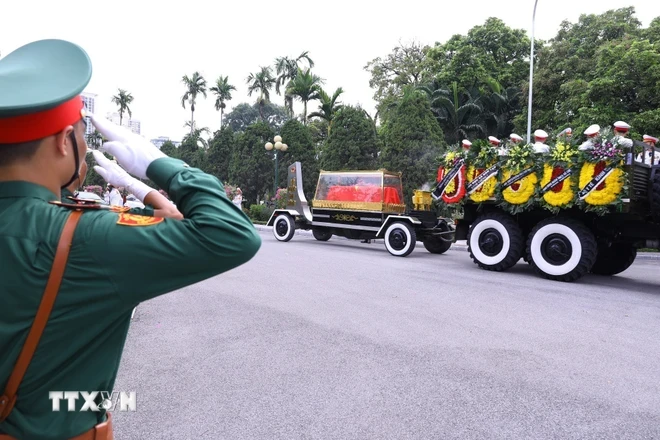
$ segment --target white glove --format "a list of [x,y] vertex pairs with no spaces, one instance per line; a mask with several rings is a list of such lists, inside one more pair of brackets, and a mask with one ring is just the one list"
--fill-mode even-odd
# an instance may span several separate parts
[[90,113],[87,114],[98,131],[110,141],[103,144],[101,150],[106,151],[114,156],[119,164],[127,171],[132,174],[141,178],[147,178],[146,171],[153,160],[167,156],[163,153],[154,145],[143,137],[136,134],[125,128],[115,124],[104,118],[97,117]]
[[125,187],[129,192],[134,194],[142,203],[149,192],[156,190],[131,176],[123,169],[118,165],[112,161],[108,160],[100,151],[94,150],[92,154],[99,165],[94,166],[95,171],[107,182],[116,187]]

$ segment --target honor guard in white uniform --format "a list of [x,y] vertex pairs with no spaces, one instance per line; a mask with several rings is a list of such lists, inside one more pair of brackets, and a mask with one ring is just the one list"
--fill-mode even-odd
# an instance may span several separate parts
[[629,133],[630,125],[622,121],[618,121],[613,124],[614,128],[615,135],[612,140],[618,142],[622,146],[629,148],[633,146],[633,140],[626,137]]
[[594,144],[594,140],[600,133],[600,126],[596,124],[593,124],[586,129],[583,134],[587,136],[587,140],[582,144],[580,146],[578,149],[582,151],[588,150],[593,148]]
[[636,162],[642,162],[648,165],[651,165],[660,163],[660,153],[655,151],[655,147],[659,140],[658,138],[644,134],[643,137],[643,141],[648,147],[641,153],[636,157]]
[[549,153],[550,149],[548,145],[544,143],[548,137],[548,133],[543,130],[539,129],[534,132],[535,143],[533,144],[534,152],[542,154]]

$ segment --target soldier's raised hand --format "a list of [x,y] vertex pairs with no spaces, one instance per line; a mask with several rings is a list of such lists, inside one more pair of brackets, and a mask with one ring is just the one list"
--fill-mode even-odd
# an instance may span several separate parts
[[114,156],[119,164],[128,172],[134,175],[144,179],[148,178],[146,171],[150,164],[155,160],[167,156],[158,149],[158,148],[145,138],[134,133],[124,127],[119,126],[104,118],[98,117],[89,112],[90,119],[98,131],[110,141],[103,144],[101,150],[106,151]]
[[[129,192],[134,194],[142,203],[149,192],[156,190],[131,176],[123,169],[118,165],[104,156],[103,153],[97,150],[93,150],[92,154],[99,165],[94,166],[95,171],[107,182],[116,187],[125,187]],[[116,148],[125,148],[125,146],[116,145]],[[120,144],[118,141],[113,143]]]

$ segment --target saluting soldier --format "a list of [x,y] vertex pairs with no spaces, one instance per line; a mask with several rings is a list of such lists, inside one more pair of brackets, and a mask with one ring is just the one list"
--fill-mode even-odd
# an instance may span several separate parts
[[[82,48],[63,40],[43,40],[23,46],[0,60],[0,259],[3,263],[0,323],[0,439],[42,440],[83,439],[107,440],[112,438],[111,414],[101,407],[99,411],[82,411],[83,399],[76,401],[75,411],[68,411],[66,402],[55,412],[48,391],[112,391],[133,309],[138,303],[231,270],[249,261],[259,251],[261,239],[248,217],[229,200],[219,179],[165,155],[147,140],[105,120],[91,119],[111,142],[105,146],[123,168],[139,178],[149,178],[170,195],[184,216],[183,220],[143,216],[60,204],[61,190],[78,179],[86,150],[81,92],[89,82],[92,70],[88,56]],[[128,272],[138,274],[137,279],[125,276]]]

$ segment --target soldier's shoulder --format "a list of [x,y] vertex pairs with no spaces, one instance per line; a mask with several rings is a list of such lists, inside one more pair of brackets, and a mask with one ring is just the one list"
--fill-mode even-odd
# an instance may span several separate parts
[[49,202],[62,209],[69,210],[85,211],[84,219],[102,222],[108,224],[114,224],[120,226],[149,226],[158,224],[164,222],[163,218],[133,213],[130,208],[126,207],[111,206],[94,203],[72,203],[56,201]]

